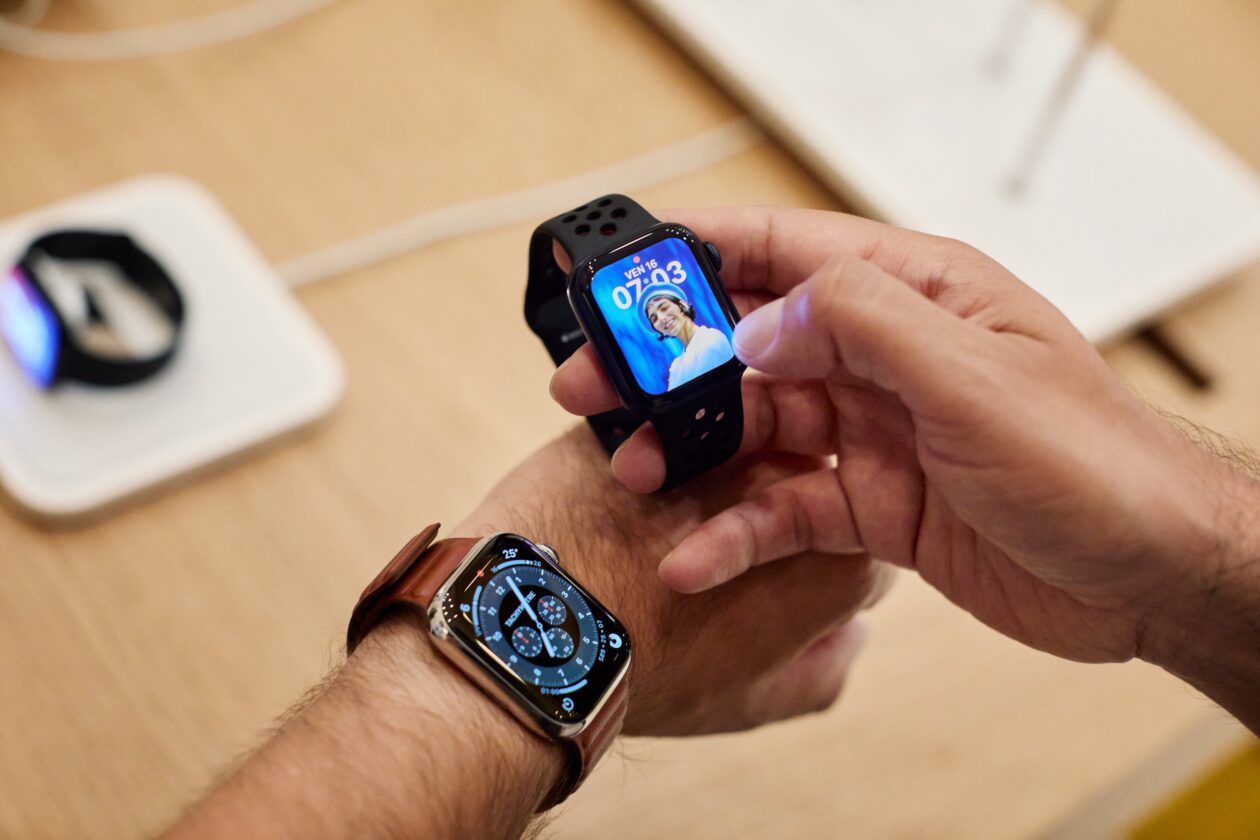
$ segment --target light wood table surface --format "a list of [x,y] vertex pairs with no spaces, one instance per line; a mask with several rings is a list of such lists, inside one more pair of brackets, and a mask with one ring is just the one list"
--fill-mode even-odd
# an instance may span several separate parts
[[[300,290],[298,296],[343,354],[350,384],[343,404],[320,426],[93,522],[51,530],[0,506],[0,837],[115,838],[148,835],[172,817],[337,659],[345,619],[360,588],[419,525],[458,519],[505,469],[571,422],[546,396],[549,361],[520,318],[528,223],[430,246],[398,259]],[[570,176],[690,137],[740,112],[635,12],[614,2],[355,0],[238,44],[156,59],[99,64],[50,63],[0,54],[0,218],[137,174],[162,171],[186,174],[212,189],[271,260],[283,261],[427,210]],[[1043,831],[1148,760],[1175,737],[1220,715],[1210,703],[1155,669],[1140,664],[1090,667],[1055,661],[988,632],[907,575],[873,616],[873,636],[844,701],[829,713],[754,733],[689,743],[629,741],[550,827],[552,836],[651,837],[669,836],[1024,837]],[[1236,0],[1149,0],[1122,8],[1113,38],[1120,48],[1251,163],[1260,167],[1260,114],[1253,91],[1260,74],[1260,7]],[[1181,310],[1166,329],[1220,379],[1210,393],[1190,392],[1142,344],[1119,343],[1107,357],[1142,393],[1182,414],[1260,442],[1260,271],[1253,270]],[[765,203],[834,207],[838,204],[771,141],[719,165],[640,193],[648,206]],[[226,8],[230,0],[61,0],[46,25],[87,30],[150,23]]]

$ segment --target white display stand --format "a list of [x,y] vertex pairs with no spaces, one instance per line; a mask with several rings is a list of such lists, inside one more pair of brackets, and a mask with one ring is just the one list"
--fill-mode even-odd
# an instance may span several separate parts
[[[1252,261],[1260,252],[1260,188],[1252,172],[1113,50],[1101,46],[1091,58],[1020,195],[1007,189],[1048,99],[1081,36],[1079,21],[1050,0],[638,0],[642,5],[834,188],[872,214],[899,225],[963,239],[988,252],[1053,301],[1095,342],[1131,329]],[[993,72],[992,57],[1018,1],[1029,4],[1002,73]],[[1122,8],[1121,15],[1145,13],[1137,3]]]
[[128,232],[163,263],[181,288],[188,308],[181,348],[171,364],[150,381],[122,388],[94,388],[67,382],[43,393],[26,380],[7,348],[0,344],[0,479],[12,498],[28,510],[53,518],[85,514],[314,420],[333,408],[343,391],[343,370],[334,349],[220,205],[195,183],[174,177],[150,177],[127,182],[0,224],[0,263],[12,265],[30,240],[53,227],[83,226]]

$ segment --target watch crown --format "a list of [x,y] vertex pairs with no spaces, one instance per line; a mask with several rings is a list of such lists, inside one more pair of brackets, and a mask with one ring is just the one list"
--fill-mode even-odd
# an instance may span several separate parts
[[540,543],[536,546],[553,561],[558,565],[560,564],[560,560],[558,554],[555,549],[545,544]]
[[715,270],[720,271],[722,267],[722,257],[716,245],[706,240],[703,244],[705,250],[714,266]]

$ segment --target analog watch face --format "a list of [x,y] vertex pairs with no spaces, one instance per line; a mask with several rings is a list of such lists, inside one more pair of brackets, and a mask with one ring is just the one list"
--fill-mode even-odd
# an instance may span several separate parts
[[562,722],[585,718],[620,674],[629,656],[629,642],[624,627],[600,604],[528,540],[514,535],[500,535],[490,542],[447,588],[441,606],[448,625],[469,653],[501,675],[522,695],[550,718]]

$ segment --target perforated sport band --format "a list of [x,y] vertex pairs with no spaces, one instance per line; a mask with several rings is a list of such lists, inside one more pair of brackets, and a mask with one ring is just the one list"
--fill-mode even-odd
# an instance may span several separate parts
[[720,386],[705,391],[681,405],[651,419],[661,440],[666,465],[666,476],[662,491],[677,487],[691,478],[723,463],[737,452],[742,442],[743,420],[741,379],[735,379]]
[[[660,222],[629,197],[614,194],[602,197],[542,223],[530,238],[529,273],[525,302],[525,318],[532,330],[543,342],[557,367],[585,343],[586,339],[569,303],[566,292],[567,274],[556,262],[553,253],[553,242],[559,243],[576,266],[628,234],[647,229]],[[606,451],[611,455],[644,420],[627,409],[621,408],[587,418],[590,425]]]

